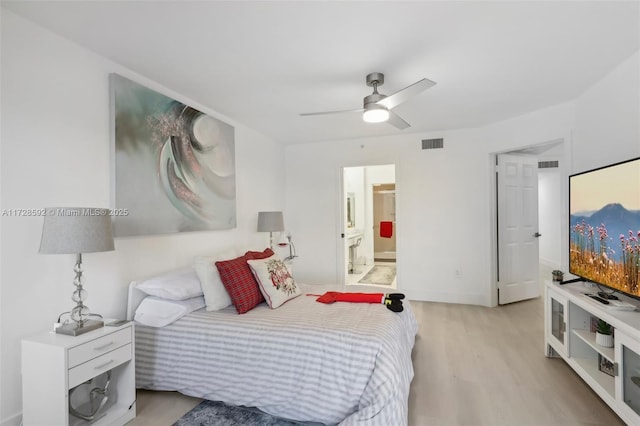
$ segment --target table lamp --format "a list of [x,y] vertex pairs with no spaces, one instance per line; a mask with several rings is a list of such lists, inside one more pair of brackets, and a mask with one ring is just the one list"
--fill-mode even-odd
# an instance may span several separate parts
[[283,260],[287,261],[290,261],[297,257],[298,257],[296,253],[295,247],[293,243],[291,234],[289,233],[286,237],[288,241],[289,249],[289,256],[288,256]]
[[88,319],[90,312],[88,307],[84,304],[87,294],[83,288],[84,280],[82,268],[82,253],[109,251],[114,250],[114,243],[112,231],[112,224],[108,209],[95,208],[60,207],[62,208],[48,208],[44,221],[40,248],[39,252],[45,254],[76,254],[76,263],[74,267],[75,277],[73,283],[76,287],[71,299],[76,302],[76,306],[70,311],[71,321],[57,327],[55,332],[76,336],[101,327],[105,324],[100,320]]
[[280,232],[284,231],[283,213],[279,211],[269,211],[265,212],[259,212],[258,221],[257,232],[270,232],[270,248],[273,248],[273,232]]

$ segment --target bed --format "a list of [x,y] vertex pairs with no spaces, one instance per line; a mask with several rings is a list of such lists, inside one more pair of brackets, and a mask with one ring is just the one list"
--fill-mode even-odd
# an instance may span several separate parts
[[[405,301],[403,313],[394,313],[379,304],[353,303],[321,304],[306,293],[320,294],[337,288],[302,285],[303,294],[272,310],[264,303],[240,316],[232,306],[216,311],[197,310],[166,326],[160,328],[136,325],[136,387],[145,389],[163,391],[177,391],[183,394],[231,404],[256,407],[270,414],[293,420],[345,425],[406,425],[408,421],[408,393],[413,374],[411,354],[417,331],[417,324],[409,303]],[[128,319],[133,318],[133,313],[144,296],[132,282],[129,291]],[[367,288],[359,286],[348,291],[380,292],[380,288]]]

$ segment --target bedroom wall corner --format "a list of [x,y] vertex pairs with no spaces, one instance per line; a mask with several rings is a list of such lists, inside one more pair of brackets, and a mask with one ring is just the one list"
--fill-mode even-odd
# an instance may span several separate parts
[[576,122],[573,137],[572,166],[571,174],[640,156],[640,51],[637,51],[576,99]]
[[[265,248],[269,237],[256,232],[258,210],[284,209],[284,150],[281,145],[259,133],[136,73],[91,52],[2,8],[1,21],[2,102],[1,107],[1,201],[3,209],[38,208],[49,206],[110,206],[110,184],[111,160],[109,126],[109,74],[115,72],[191,105],[234,126],[236,131],[236,188],[237,228],[224,231],[199,232],[116,239],[114,252],[85,254],[84,259],[88,307],[108,317],[120,318],[125,316],[127,288],[129,281],[190,264],[194,256],[213,253],[230,247]],[[71,306],[74,255],[38,255],[43,217],[14,217],[2,216],[0,311],[0,378],[0,425],[19,426],[21,414],[21,369],[20,342],[23,337],[49,329],[59,314]]]

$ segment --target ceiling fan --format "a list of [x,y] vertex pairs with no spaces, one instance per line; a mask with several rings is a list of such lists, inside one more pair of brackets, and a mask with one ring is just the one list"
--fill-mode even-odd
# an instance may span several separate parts
[[421,92],[437,84],[429,79],[424,78],[388,96],[378,92],[378,87],[384,84],[384,73],[373,72],[366,76],[366,85],[373,88],[373,93],[363,98],[363,109],[304,113],[299,114],[303,116],[323,115],[344,113],[359,112],[363,112],[363,120],[370,123],[387,122],[392,125],[401,130],[411,126],[398,115],[392,111],[393,108]]

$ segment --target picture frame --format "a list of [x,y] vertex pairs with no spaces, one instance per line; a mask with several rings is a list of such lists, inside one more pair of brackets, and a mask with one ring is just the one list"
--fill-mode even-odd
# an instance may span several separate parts
[[610,361],[606,358],[604,357],[600,354],[598,354],[598,370],[610,376],[614,377],[615,375],[615,367],[614,363]]
[[127,237],[231,229],[236,227],[236,195],[235,130],[233,126],[180,101],[117,74],[110,74],[112,145],[113,154],[112,201],[116,212],[126,212],[113,219],[115,237]]

